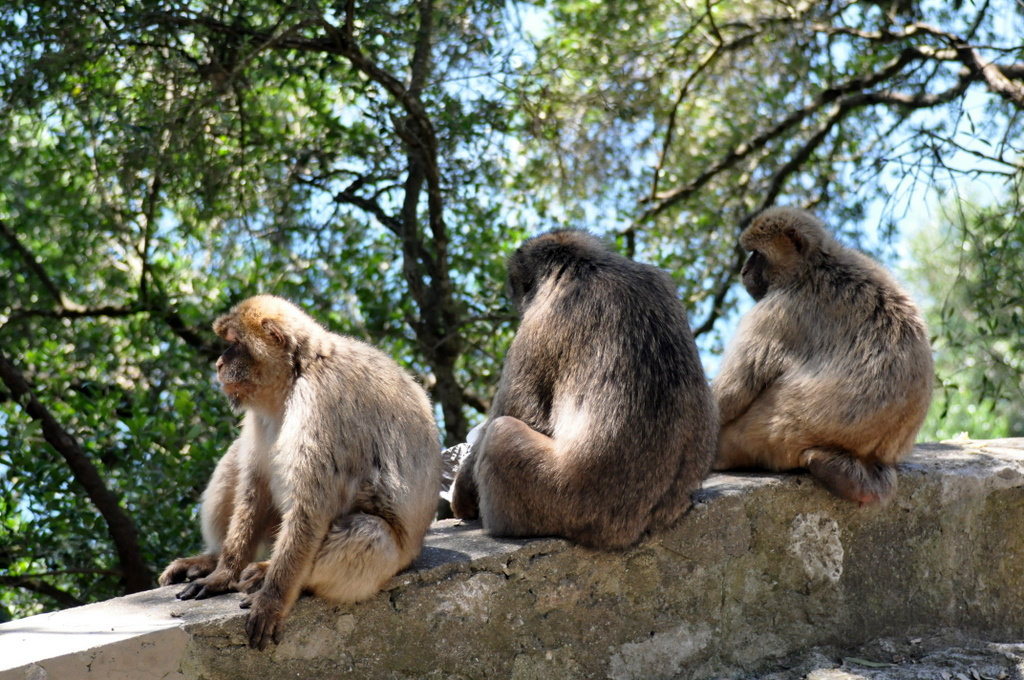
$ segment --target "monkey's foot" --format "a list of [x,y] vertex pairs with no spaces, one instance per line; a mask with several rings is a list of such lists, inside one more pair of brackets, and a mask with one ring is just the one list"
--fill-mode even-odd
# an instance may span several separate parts
[[232,587],[240,592],[248,594],[252,594],[256,592],[262,587],[270,561],[263,561],[250,563],[242,572],[237,581],[232,583]]
[[452,489],[451,506],[454,516],[460,519],[471,520],[479,519],[479,499],[477,486],[471,466],[467,466],[459,471]]
[[276,645],[280,642],[284,627],[283,623],[285,615],[282,599],[278,596],[272,596],[261,590],[243,600],[241,607],[251,610],[246,625],[246,631],[249,637],[249,646],[254,649],[264,650],[271,641]]
[[193,599],[200,600],[219,595],[233,590],[231,585],[234,580],[233,574],[226,570],[215,570],[211,575],[193,581],[177,594],[177,598],[183,600]]
[[159,578],[159,584],[163,586],[195,580],[206,576],[213,572],[217,565],[217,555],[204,554],[196,556],[176,559],[166,568]]
[[805,450],[801,455],[801,464],[832,493],[841,498],[857,503],[862,506],[886,501],[895,491],[897,485],[896,472],[892,466],[877,462],[862,461],[849,452],[836,448],[819,447]]

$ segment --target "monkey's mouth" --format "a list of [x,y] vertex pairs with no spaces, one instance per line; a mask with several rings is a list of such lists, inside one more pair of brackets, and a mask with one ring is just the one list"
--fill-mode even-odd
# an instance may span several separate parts
[[236,410],[240,409],[249,395],[250,391],[247,384],[238,382],[222,382],[222,390],[228,398],[232,408]]

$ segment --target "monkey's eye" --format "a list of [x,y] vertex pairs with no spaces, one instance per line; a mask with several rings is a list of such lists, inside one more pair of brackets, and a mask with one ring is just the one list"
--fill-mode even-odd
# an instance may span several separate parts
[[222,355],[224,359],[229,360],[236,358],[243,354],[244,350],[238,342],[231,342],[223,352]]

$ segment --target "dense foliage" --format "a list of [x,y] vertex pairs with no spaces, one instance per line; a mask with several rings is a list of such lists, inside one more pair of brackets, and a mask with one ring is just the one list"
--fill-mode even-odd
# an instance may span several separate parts
[[[146,588],[167,559],[198,549],[195,503],[216,458],[233,435],[234,419],[217,391],[211,364],[218,350],[208,322],[233,302],[256,292],[275,292],[297,301],[331,328],[381,344],[429,387],[448,443],[459,442],[486,411],[515,318],[502,292],[503,260],[523,237],[554,226],[585,226],[610,237],[623,252],[673,272],[708,357],[714,357],[738,301],[736,235],[758,210],[781,201],[814,208],[856,243],[898,232],[906,212],[966,174],[1008,187],[1020,182],[1024,93],[1024,28],[1014,0],[910,2],[564,0],[523,4],[465,0],[270,3],[263,0],[93,0],[38,0],[0,8],[0,268],[0,583],[0,604],[16,615]],[[985,276],[1004,277],[983,258],[963,272],[963,305],[984,291],[1000,304]],[[955,332],[938,319],[935,334],[971,337],[991,309],[978,305],[978,316]],[[1005,224],[1020,232],[1020,201],[1003,203]],[[1011,336],[1018,316],[997,314]],[[1010,249],[1010,240],[992,237],[987,246]]]
[[1011,198],[968,196],[949,204],[940,216],[939,228],[918,232],[911,241],[915,261],[913,276],[927,294],[928,321],[937,336],[933,344],[937,357],[937,377],[940,383],[924,433],[932,439],[954,438],[963,434],[976,439],[1024,436],[1024,260],[1020,255],[1024,250],[1024,198],[1015,187]]

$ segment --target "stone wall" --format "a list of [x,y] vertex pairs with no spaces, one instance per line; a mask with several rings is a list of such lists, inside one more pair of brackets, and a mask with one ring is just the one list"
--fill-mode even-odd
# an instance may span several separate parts
[[713,475],[704,485],[691,512],[675,528],[625,552],[594,552],[557,540],[499,540],[484,536],[478,525],[451,520],[437,523],[415,568],[393,579],[382,593],[365,603],[342,607],[303,597],[289,619],[282,644],[259,653],[248,649],[236,594],[199,602],[176,602],[173,587],[0,625],[0,679],[89,678],[572,678],[628,679],[746,677],[805,662],[807,649],[822,657],[882,639],[917,640],[941,630],[954,630],[1012,646],[1022,635],[1024,613],[1024,439],[921,445],[901,468],[898,496],[886,506],[861,508],[832,498],[806,475]]

